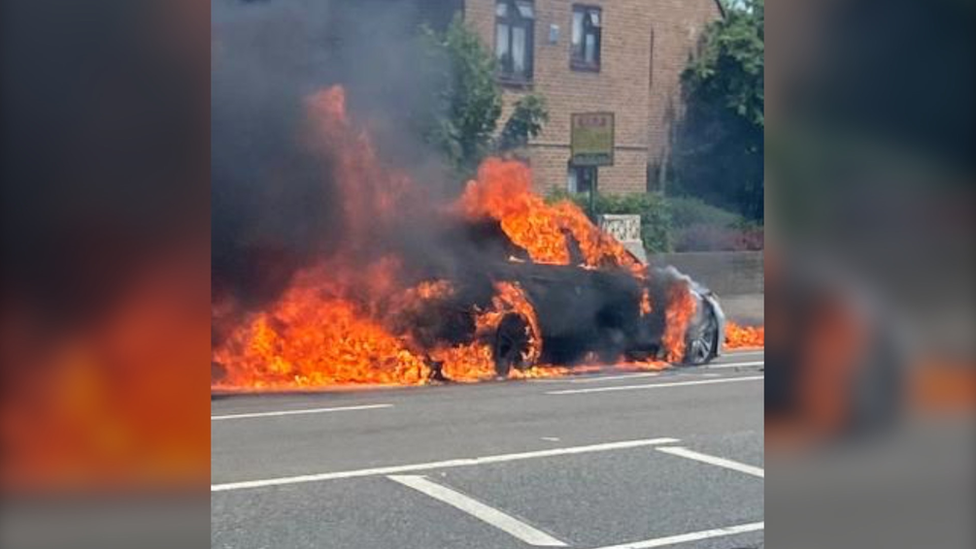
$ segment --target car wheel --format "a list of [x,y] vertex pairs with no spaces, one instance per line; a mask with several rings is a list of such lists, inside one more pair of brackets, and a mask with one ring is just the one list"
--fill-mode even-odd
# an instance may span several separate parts
[[695,326],[690,326],[686,338],[686,345],[683,363],[687,365],[699,365],[707,363],[713,358],[718,347],[718,322],[710,306],[705,313],[703,321]]
[[500,377],[507,377],[512,367],[521,368],[528,367],[523,358],[529,352],[529,323],[519,314],[506,314],[500,322],[495,334],[495,340],[492,348],[496,374]]

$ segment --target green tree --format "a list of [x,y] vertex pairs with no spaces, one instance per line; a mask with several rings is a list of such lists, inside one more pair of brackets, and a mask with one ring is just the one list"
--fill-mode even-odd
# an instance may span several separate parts
[[505,125],[496,143],[496,149],[500,151],[511,151],[526,146],[529,139],[538,135],[549,118],[545,100],[542,96],[535,94],[529,94],[520,98],[515,104],[511,115]]
[[502,112],[502,90],[496,79],[497,67],[496,60],[475,32],[466,26],[461,17],[457,15],[445,31],[438,32],[426,27],[422,29],[426,56],[422,67],[438,92],[433,110],[423,122],[421,130],[425,140],[441,152],[459,177],[469,177],[486,156],[524,146],[529,139],[538,135],[548,118],[544,98],[534,94],[525,95],[515,104],[513,113],[496,139],[496,132]]
[[763,220],[764,164],[764,0],[734,0],[725,3],[725,16],[708,27],[703,35],[698,54],[692,58],[683,74],[683,80],[688,108],[679,126],[674,149],[674,174],[681,192],[701,198],[711,203],[737,211],[749,218]]

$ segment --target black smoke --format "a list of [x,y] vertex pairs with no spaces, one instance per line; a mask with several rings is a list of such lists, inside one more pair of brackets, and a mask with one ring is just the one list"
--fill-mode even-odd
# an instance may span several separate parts
[[247,308],[257,307],[278,296],[297,269],[333,253],[343,239],[346,222],[339,201],[329,144],[311,150],[304,141],[303,126],[309,122],[303,101],[313,93],[333,85],[343,85],[357,122],[369,128],[384,161],[411,172],[422,185],[442,181],[412,124],[418,113],[429,113],[435,93],[416,66],[423,53],[418,40],[419,12],[413,2],[272,0],[257,2],[215,0],[212,6],[211,150],[213,287],[215,300],[230,296]]
[[3,57],[2,138],[2,286],[5,309],[17,303],[58,324],[81,322],[107,308],[144,259],[196,231],[206,231],[207,175],[206,103],[207,85],[204,40],[191,19],[207,13],[181,10],[188,2],[105,0],[93,3],[64,0],[19,0],[4,3],[0,20]]

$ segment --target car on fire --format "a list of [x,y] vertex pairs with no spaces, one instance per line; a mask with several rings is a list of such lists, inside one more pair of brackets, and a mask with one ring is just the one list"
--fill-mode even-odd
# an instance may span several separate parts
[[[573,266],[524,265],[513,268],[514,279],[520,282],[535,310],[542,341],[541,353],[536,362],[543,364],[574,365],[594,356],[601,362],[663,360],[669,359],[665,341],[667,330],[666,307],[653,308],[645,313],[641,310],[645,292],[660,303],[667,303],[668,294],[685,285],[694,308],[682,340],[684,351],[680,356],[680,364],[699,365],[707,363],[720,353],[725,329],[725,317],[715,293],[672,268],[649,268],[647,278],[642,280],[611,270],[591,270]],[[525,363],[528,321],[514,312],[508,314],[499,324],[492,347],[497,374],[506,376],[510,368],[527,368],[535,364]]]
[[[466,344],[478,336],[474,311],[488,309],[500,281],[517,285],[531,306],[530,311],[510,310],[503,315],[493,332],[479,337],[488,338],[497,375],[505,378],[513,368],[522,370],[539,365],[573,366],[593,362],[608,364],[623,361],[666,360],[686,365],[703,365],[722,353],[726,320],[718,298],[711,290],[672,267],[634,267],[638,261],[626,266],[611,263],[595,267],[572,262],[568,265],[533,262],[525,251],[512,243],[495,221],[476,223],[465,222],[461,228],[440,233],[453,235],[442,245],[455,248],[450,254],[433,254],[419,278],[449,280],[454,291],[411,321],[416,339],[431,346],[448,341],[454,344]],[[541,348],[532,353],[532,339],[541,342]],[[446,264],[437,261],[444,256],[453,259]],[[566,235],[570,248],[574,247],[571,234]],[[456,238],[460,231],[468,233],[466,238]]]

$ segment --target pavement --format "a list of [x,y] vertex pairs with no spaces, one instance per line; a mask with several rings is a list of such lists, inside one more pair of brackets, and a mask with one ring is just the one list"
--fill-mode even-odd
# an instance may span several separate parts
[[658,373],[611,372],[562,378],[360,391],[225,396],[212,399],[211,546],[217,548],[363,548],[388,549],[569,547],[591,549],[668,547],[726,549],[762,547],[764,535],[763,351],[728,354],[706,367],[678,368]]

